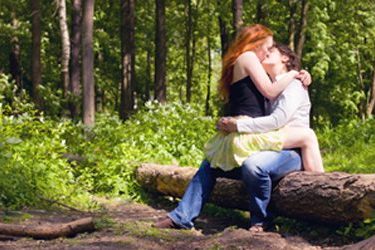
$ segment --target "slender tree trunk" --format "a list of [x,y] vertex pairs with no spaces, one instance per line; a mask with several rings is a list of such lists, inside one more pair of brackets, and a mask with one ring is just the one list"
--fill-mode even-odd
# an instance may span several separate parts
[[122,72],[120,110],[120,117],[123,121],[128,118],[134,106],[134,97],[133,93],[135,76],[135,42],[134,38],[135,28],[135,0],[121,0],[121,40],[122,62]]
[[191,0],[186,0],[185,3],[186,28],[185,46],[185,50],[186,54],[185,53],[186,63],[186,102],[190,104],[191,96],[192,77],[191,60],[191,44],[193,28],[192,19],[192,5]]
[[69,105],[72,118],[77,118],[79,114],[80,110],[79,100],[81,93],[81,70],[80,59],[81,37],[81,30],[82,8],[82,0],[73,0],[72,12],[71,41],[71,50],[70,73],[70,79],[69,90],[71,95],[70,98]]
[[65,99],[68,95],[68,88],[70,80],[69,79],[69,71],[70,49],[70,41],[67,22],[66,13],[66,1],[64,0],[59,0],[57,1],[59,17],[59,21],[61,36],[62,45],[61,66],[61,72],[63,84],[63,90]]
[[[360,53],[358,49],[357,49],[354,51],[357,58],[357,77],[360,88],[363,90],[365,89],[365,85],[363,79],[362,69]],[[361,101],[359,105],[359,116],[360,116],[362,120],[366,120],[367,110],[368,99],[364,99],[366,100]]]
[[243,10],[243,0],[232,0],[232,4],[233,20],[233,28],[234,32],[233,37],[235,38],[239,32],[243,24],[243,18],[242,20]]
[[297,4],[295,0],[290,0],[288,1],[289,9],[289,23],[288,27],[289,37],[289,46],[294,52],[295,50],[295,43],[296,25],[296,16],[295,18],[297,8]]
[[82,65],[83,87],[83,121],[85,125],[89,126],[93,126],[95,122],[95,93],[94,70],[94,63],[93,40],[93,26],[94,4],[94,0],[83,0],[83,8],[82,31],[83,35],[82,40]]
[[375,107],[375,65],[374,63],[373,72],[373,76],[371,88],[370,98],[368,104],[366,114],[367,112],[367,117],[374,113]]
[[[105,97],[104,99],[105,94],[104,90],[97,85],[95,85],[95,108],[96,112],[102,112],[103,110],[104,103]],[[100,66],[100,63],[99,64]]]
[[199,18],[198,9],[200,4],[199,0],[195,3],[196,7],[193,11],[191,0],[187,0],[185,7],[185,11],[187,19],[186,24],[187,28],[186,37],[186,45],[185,43],[186,51],[186,66],[187,64],[186,71],[187,78],[186,87],[186,99],[187,103],[191,103],[192,89],[192,84],[193,78],[194,66],[196,51],[196,36],[194,35],[194,31],[196,27],[198,16]]
[[[11,51],[9,57],[9,63],[10,73],[16,84],[18,88],[18,92],[19,92],[23,89],[22,82],[22,73],[20,61],[20,46],[18,37],[15,34],[11,39]],[[19,27],[19,23],[16,16],[15,12],[12,12],[11,17],[12,15],[12,28],[15,32]]]
[[309,4],[308,0],[302,0],[301,14],[300,27],[298,36],[298,40],[296,50],[296,54],[300,57],[298,58],[302,58],[303,49],[305,41],[305,36],[307,25],[307,18],[309,6]]
[[221,18],[222,12],[220,8],[221,4],[221,0],[217,0],[217,7],[219,11],[218,19],[220,32],[221,48],[221,53],[222,57],[224,56],[228,48],[229,44],[229,38],[227,25],[222,17]]
[[211,41],[210,34],[208,34],[207,37],[207,46],[208,68],[208,75],[207,86],[207,90],[205,104],[205,113],[207,116],[211,114],[210,105],[211,87],[212,66],[211,51]]
[[41,9],[40,0],[31,0],[32,22],[32,61],[31,65],[32,69],[32,96],[34,101],[39,108],[41,108],[41,98],[39,92],[39,86],[41,82]]
[[166,63],[167,55],[166,38],[165,15],[165,0],[156,0],[156,39],[155,46],[156,44],[155,51],[156,56],[155,59],[155,78],[154,89],[155,99],[162,103],[166,103]]
[[150,96],[150,92],[151,86],[150,85],[152,77],[151,68],[151,52],[148,48],[147,50],[146,67],[146,71],[147,77],[145,93],[146,100],[150,100],[151,94]]
[[266,22],[268,14],[267,12],[266,5],[264,0],[259,0],[257,1],[256,12],[256,16],[255,18],[257,23],[261,23],[262,24],[267,25],[267,22]]

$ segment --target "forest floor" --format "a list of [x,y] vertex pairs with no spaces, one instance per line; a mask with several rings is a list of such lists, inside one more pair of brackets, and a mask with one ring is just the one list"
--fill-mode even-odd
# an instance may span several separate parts
[[[88,249],[92,250],[99,249],[218,249],[293,249],[299,250],[304,249],[360,249],[347,244],[351,243],[344,240],[336,234],[319,235],[304,231],[291,233],[280,230],[276,232],[253,233],[246,230],[248,226],[248,218],[239,214],[244,212],[217,212],[217,209],[206,209],[196,222],[196,229],[188,230],[156,229],[151,227],[152,223],[162,218],[177,204],[167,199],[156,198],[147,205],[119,200],[100,199],[99,203],[104,207],[98,213],[86,213],[67,211],[26,210],[0,213],[0,220],[4,223],[9,223],[27,225],[44,225],[67,222],[89,216],[94,216],[97,228],[96,232],[80,234],[73,238],[60,238],[52,240],[36,240],[29,238],[6,237],[0,236],[0,249]],[[370,245],[363,245],[361,249],[371,249]]]

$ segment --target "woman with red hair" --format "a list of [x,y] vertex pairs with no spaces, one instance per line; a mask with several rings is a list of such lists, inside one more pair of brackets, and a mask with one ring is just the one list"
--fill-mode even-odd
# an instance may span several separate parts
[[[262,151],[249,157],[238,167],[230,169],[213,168],[208,160],[204,160],[197,172],[189,184],[182,199],[174,210],[168,214],[166,218],[153,225],[159,228],[183,228],[188,229],[194,227],[194,221],[199,215],[204,205],[207,201],[216,182],[216,178],[221,177],[236,179],[243,181],[249,193],[251,220],[250,219],[251,230],[265,228],[271,217],[267,208],[270,200],[271,181],[278,179],[293,171],[301,170],[301,160],[299,154],[292,150],[283,150],[279,151]],[[261,25],[257,24],[243,29],[228,50],[223,59],[223,66],[219,89],[224,99],[228,101],[229,107],[229,115],[233,117],[244,116],[255,118],[265,116],[265,97],[271,100],[275,99],[296,77],[308,84],[311,82],[310,75],[306,72],[289,71],[279,80],[272,82],[263,68],[261,63],[268,55],[273,46],[272,31]]]

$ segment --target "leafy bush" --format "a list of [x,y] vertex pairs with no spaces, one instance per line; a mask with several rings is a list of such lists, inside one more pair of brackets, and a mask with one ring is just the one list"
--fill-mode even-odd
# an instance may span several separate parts
[[15,83],[11,81],[9,76],[2,73],[0,73],[0,102],[1,108],[2,113],[8,115],[8,116],[13,115],[18,115],[22,114],[27,113],[35,115],[36,111],[34,106],[25,90],[23,89],[19,89]]
[[67,151],[67,146],[62,135],[67,128],[72,127],[71,123],[57,122],[24,115],[17,118],[2,116],[0,120],[0,189],[0,206],[17,208],[27,206],[37,206],[46,205],[46,200],[56,200],[69,204],[76,204],[81,207],[89,205],[89,198],[88,194],[82,190],[73,175],[73,170],[70,165],[65,159],[61,157],[63,153]]
[[[85,134],[86,140],[81,139],[70,143],[72,152],[85,156],[86,160],[79,168],[79,174],[86,184],[88,189],[95,192],[117,195],[121,194],[135,199],[139,194],[133,175],[134,168],[143,162],[153,162],[163,164],[175,164],[185,166],[198,166],[203,158],[202,148],[204,143],[214,132],[214,122],[212,118],[202,117],[199,110],[188,105],[176,104],[160,105],[154,102],[150,102],[123,124],[117,117],[106,114],[99,114],[95,128]],[[79,138],[78,134],[73,138]]]
[[375,119],[373,118],[365,121],[361,121],[355,120],[343,123],[335,127],[325,126],[317,130],[320,146],[324,156],[324,163],[327,171],[342,171],[352,173],[375,173]]

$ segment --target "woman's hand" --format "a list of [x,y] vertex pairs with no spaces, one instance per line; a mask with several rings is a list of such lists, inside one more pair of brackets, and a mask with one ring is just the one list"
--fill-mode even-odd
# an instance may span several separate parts
[[235,118],[231,117],[221,117],[217,123],[216,128],[220,131],[229,133],[233,132],[237,132],[237,121]]
[[311,84],[312,80],[310,73],[305,70],[301,70],[300,72],[299,70],[299,74],[296,77],[296,79],[300,80],[303,83],[304,87],[308,87]]

